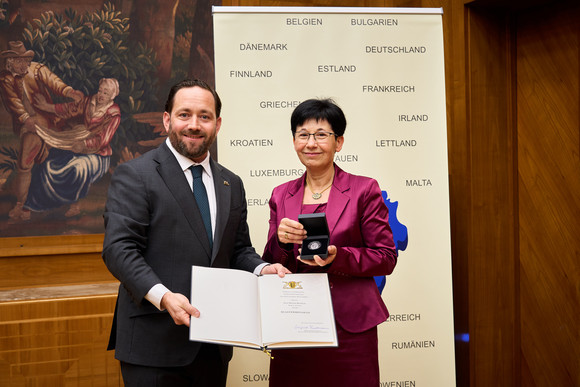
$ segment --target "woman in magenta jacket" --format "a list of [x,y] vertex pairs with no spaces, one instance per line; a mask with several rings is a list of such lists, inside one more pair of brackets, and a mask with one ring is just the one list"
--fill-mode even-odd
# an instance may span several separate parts
[[[306,171],[302,177],[275,187],[269,202],[270,208],[269,234],[263,257],[265,261],[281,263],[294,273],[328,272],[339,345],[335,348],[281,349],[273,352],[270,367],[270,386],[318,386],[331,385],[368,387],[379,385],[378,347],[377,325],[388,319],[388,313],[373,277],[391,274],[397,261],[397,253],[388,221],[388,210],[383,200],[378,183],[373,179],[346,173],[334,163],[334,156],[343,146],[346,121],[343,111],[330,99],[311,99],[303,102],[292,112],[291,121],[294,148]],[[305,213],[326,213],[330,237],[327,259],[315,255],[313,260],[301,260],[299,247],[307,235],[297,216]]]

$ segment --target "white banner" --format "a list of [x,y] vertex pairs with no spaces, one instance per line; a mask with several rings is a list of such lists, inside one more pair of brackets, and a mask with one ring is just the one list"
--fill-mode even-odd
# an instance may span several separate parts
[[[381,386],[455,386],[453,318],[443,43],[441,9],[420,8],[329,8],[214,7],[214,27],[216,88],[223,101],[223,124],[218,137],[218,160],[243,178],[247,194],[248,216],[253,244],[260,253],[266,242],[269,214],[268,200],[274,186],[303,175],[304,169],[293,149],[290,122],[291,112],[302,100],[331,97],[344,111],[348,122],[342,151],[336,154],[335,162],[347,172],[373,177],[378,181],[390,213],[390,221],[399,253],[398,263],[393,274],[387,278],[382,296],[391,314],[390,320],[379,326]],[[228,379],[228,386],[267,386],[268,356],[258,351],[236,348]],[[381,289],[385,278],[376,278]]]

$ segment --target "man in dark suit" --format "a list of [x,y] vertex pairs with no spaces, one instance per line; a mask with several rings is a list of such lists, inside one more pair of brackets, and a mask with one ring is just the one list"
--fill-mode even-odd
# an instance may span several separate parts
[[[190,317],[199,317],[200,313],[189,301],[192,265],[242,269],[259,274],[277,274],[282,276],[289,271],[280,264],[265,265],[252,246],[249,235],[244,187],[240,178],[210,158],[209,150],[221,126],[221,102],[216,92],[201,80],[183,80],[170,90],[163,117],[168,139],[160,147],[117,167],[111,181],[104,215],[106,228],[103,250],[103,258],[109,270],[121,282],[109,348],[115,348],[115,357],[120,360],[125,386],[225,386],[228,364],[232,354],[232,348],[189,341],[188,329]],[[206,197],[201,200],[195,187],[201,179]],[[204,169],[195,176],[195,165],[201,165]]]

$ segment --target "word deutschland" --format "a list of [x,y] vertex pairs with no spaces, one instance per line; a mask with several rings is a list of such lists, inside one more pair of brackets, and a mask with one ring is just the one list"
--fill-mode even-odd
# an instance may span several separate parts
[[379,53],[394,54],[412,54],[414,53],[423,54],[427,51],[425,46],[366,46],[365,49],[366,53],[374,53],[381,54]]

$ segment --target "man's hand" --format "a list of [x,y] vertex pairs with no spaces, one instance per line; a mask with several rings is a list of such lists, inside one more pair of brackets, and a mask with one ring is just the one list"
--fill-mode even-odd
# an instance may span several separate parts
[[79,103],[82,99],[84,96],[84,95],[81,91],[75,90],[74,89],[70,91],[66,96],[73,99],[76,103]]
[[160,304],[161,308],[168,310],[176,325],[183,325],[190,326],[190,316],[197,318],[200,316],[200,312],[190,304],[189,300],[183,295],[178,293],[168,292],[162,297]]
[[261,270],[260,275],[271,274],[279,274],[277,275],[282,278],[286,275],[284,274],[289,274],[292,272],[282,265],[278,263],[275,264],[271,264],[267,265]]

